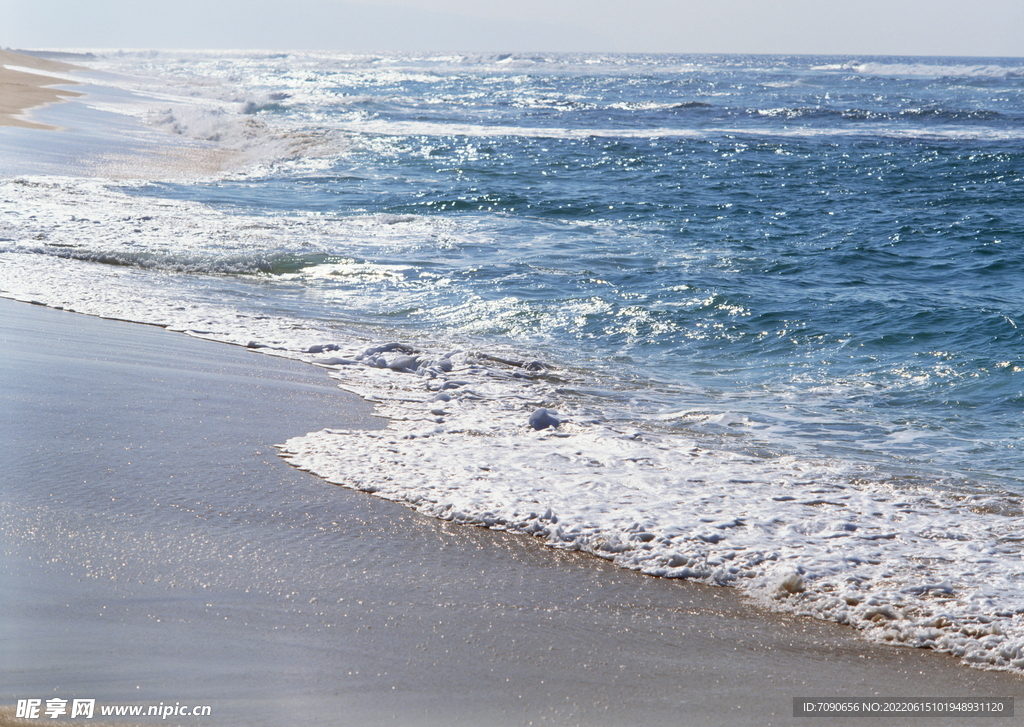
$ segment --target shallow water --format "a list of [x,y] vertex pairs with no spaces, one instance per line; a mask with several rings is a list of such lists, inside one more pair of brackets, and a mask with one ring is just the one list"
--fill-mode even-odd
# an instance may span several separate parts
[[[1021,243],[1024,219],[1018,200],[1024,167],[1024,62],[1019,59],[625,56],[382,56],[153,53],[106,55],[93,62],[92,114],[123,115],[134,144],[152,143],[160,156],[102,146],[69,174],[4,179],[0,287],[4,294],[89,313],[146,321],[322,363],[395,420],[388,434],[318,433],[286,443],[293,463],[439,516],[543,535],[563,547],[585,549],[646,572],[742,585],[781,606],[863,626],[878,638],[935,646],[984,663],[1021,668],[1019,542],[1014,533],[1022,486]],[[187,144],[204,169],[182,179],[180,158],[168,172],[168,138]],[[557,411],[563,426],[534,433],[525,422],[539,406]],[[409,353],[421,356],[413,374],[386,368]],[[213,152],[225,171],[209,172]]]
[[210,717],[165,720],[165,724],[298,725],[340,720],[378,725],[567,724],[620,726],[642,721],[736,725],[794,724],[792,698],[802,694],[836,695],[838,683],[850,694],[1013,696],[1022,687],[1017,676],[959,668],[955,661],[913,649],[896,649],[861,642],[854,631],[823,622],[772,615],[743,601],[733,589],[646,577],[577,553],[552,550],[529,538],[427,518],[386,501],[332,486],[285,465],[267,443],[301,426],[373,424],[364,411],[315,368],[154,329],[0,300],[0,441],[8,455],[0,475],[0,674],[0,724],[10,724],[16,698],[96,698],[98,707],[123,704],[211,706]]

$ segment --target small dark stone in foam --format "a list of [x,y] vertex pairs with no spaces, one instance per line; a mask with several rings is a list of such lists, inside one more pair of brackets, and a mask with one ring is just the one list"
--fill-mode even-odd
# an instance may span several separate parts
[[539,408],[533,412],[529,418],[529,425],[535,430],[542,430],[551,427],[559,427],[560,421],[553,415],[557,412],[552,412],[545,408]]

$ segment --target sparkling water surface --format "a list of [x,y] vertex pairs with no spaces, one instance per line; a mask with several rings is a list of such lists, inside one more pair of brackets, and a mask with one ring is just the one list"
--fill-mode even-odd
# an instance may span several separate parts
[[244,214],[345,218],[372,215],[394,227],[385,242],[376,235],[318,240],[310,252],[276,259],[267,273],[288,273],[286,283],[258,279],[259,296],[284,297],[297,314],[490,342],[592,371],[595,387],[638,417],[660,416],[683,430],[728,438],[733,445],[869,460],[886,468],[1020,489],[1022,478],[1022,290],[1024,62],[1018,59],[625,56],[363,57],[282,57],[188,60],[169,68],[221,78],[250,94],[241,110],[268,124],[342,137],[347,149],[312,170],[287,160],[240,179],[144,185],[133,193],[189,200]]
[[[386,432],[312,432],[278,444],[285,459],[336,483],[378,494],[438,517],[540,536],[555,547],[582,550],[649,574],[736,585],[782,609],[854,625],[870,638],[944,650],[973,663],[1024,670],[1020,518],[1024,481],[1024,264],[1024,59],[551,55],[433,56],[308,53],[142,52],[96,55],[86,104],[92,116],[123,124],[124,147],[91,152],[75,173],[9,175],[0,181],[0,293],[81,312],[145,322],[316,363],[391,420]],[[526,423],[536,408],[554,409],[562,427],[534,432]]]

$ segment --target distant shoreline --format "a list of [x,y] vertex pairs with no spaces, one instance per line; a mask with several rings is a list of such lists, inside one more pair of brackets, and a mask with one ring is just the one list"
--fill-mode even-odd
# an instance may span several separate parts
[[17,70],[7,67],[12,66],[47,72],[64,72],[82,70],[81,68],[58,60],[6,50],[0,50],[0,126],[12,126],[56,131],[58,127],[33,121],[27,113],[32,109],[83,95],[77,92],[53,86],[75,85],[75,82],[29,71]]

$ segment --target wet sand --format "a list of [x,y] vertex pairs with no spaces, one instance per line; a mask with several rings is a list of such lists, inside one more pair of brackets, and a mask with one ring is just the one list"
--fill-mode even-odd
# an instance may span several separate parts
[[[83,66],[0,49],[0,176],[8,177],[37,174],[51,174],[112,179],[193,179],[196,175],[213,174],[237,167],[248,159],[244,149],[223,148],[213,143],[154,133],[143,121],[89,105],[88,101],[95,99],[107,104],[118,102],[132,93],[112,85]],[[59,79],[46,73],[59,73]]]
[[59,72],[64,73],[79,70],[76,66],[58,61],[26,55],[6,50],[0,50],[0,126],[13,126],[38,129],[55,129],[59,127],[34,121],[27,112],[31,109],[83,95],[74,91],[53,87],[61,85],[74,85],[75,82],[49,76],[45,72]]
[[[841,626],[767,613],[729,589],[646,577],[579,554],[554,551],[529,538],[433,520],[372,496],[336,487],[284,464],[271,445],[316,428],[381,426],[366,404],[334,387],[322,372],[312,367],[151,327],[98,319],[0,299],[0,433],[6,464],[0,472],[0,537],[5,555],[0,573],[0,707],[12,708],[18,698],[95,698],[98,704],[210,704],[212,716],[161,723],[216,725],[348,724],[397,725],[630,725],[651,721],[676,725],[782,725],[820,722],[793,716],[793,697],[1024,696],[1024,680],[1014,675],[969,669],[941,654],[869,644]],[[1012,724],[1014,719],[870,718],[871,724]]]

